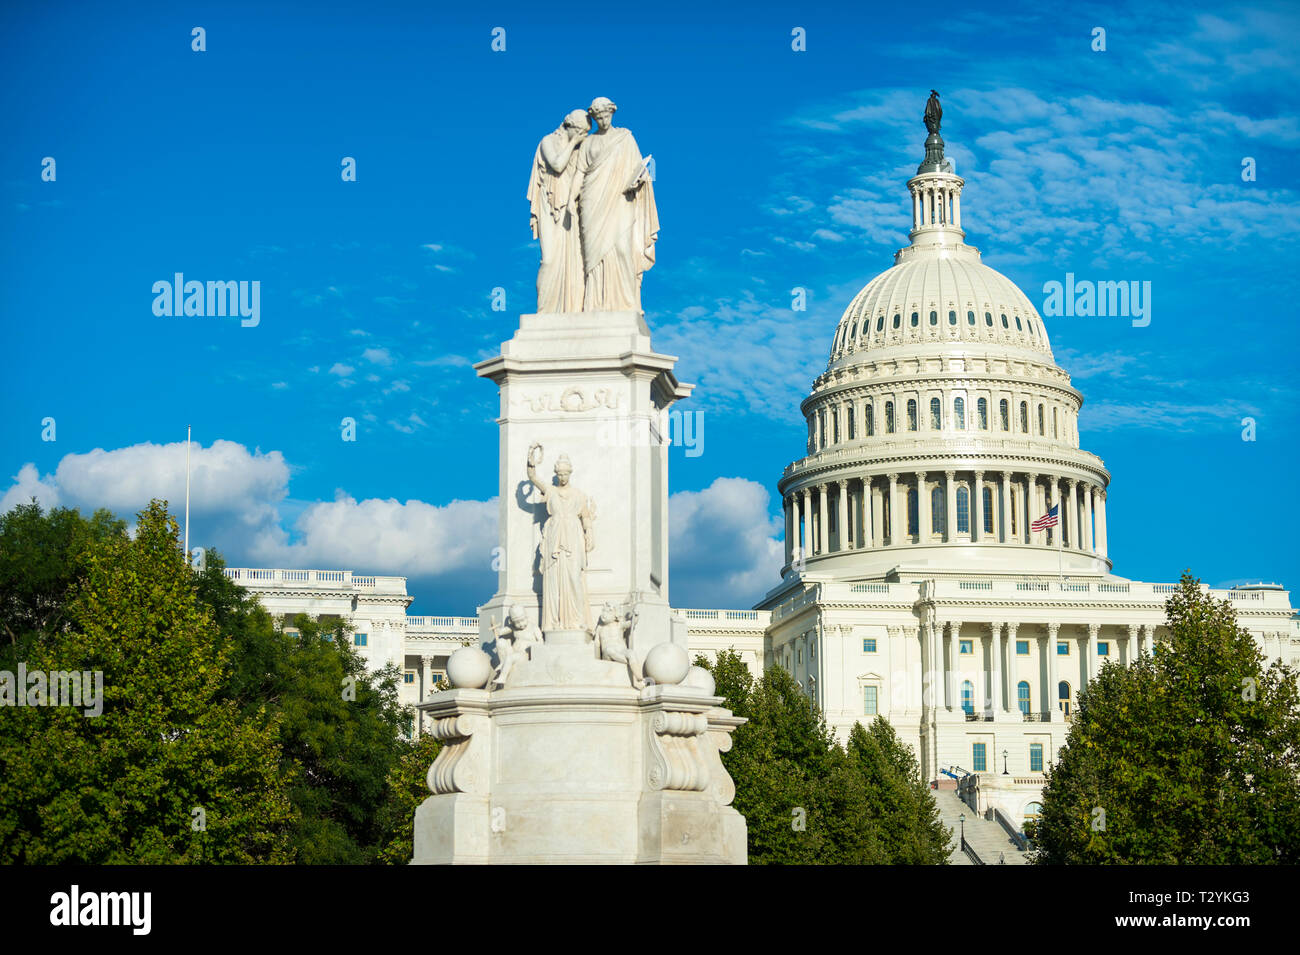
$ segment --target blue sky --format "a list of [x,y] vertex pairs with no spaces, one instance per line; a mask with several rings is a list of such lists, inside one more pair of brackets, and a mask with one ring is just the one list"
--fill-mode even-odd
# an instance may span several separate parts
[[[157,495],[181,503],[185,425],[196,429],[193,542],[219,548],[232,564],[336,567],[409,576],[417,613],[469,613],[493,590],[496,390],[469,368],[512,334],[517,313],[532,311],[537,252],[528,229],[525,175],[536,144],[569,110],[608,95],[645,152],[654,153],[661,234],[642,298],[659,350],[679,355],[678,376],[699,386],[686,407],[704,414],[703,455],[672,454],[674,604],[747,606],[778,579],[781,525],[774,483],[805,442],[797,405],[826,359],[837,319],[858,288],[890,265],[911,221],[905,183],[922,155],[921,109],[931,86],[944,94],[944,138],[962,176],[966,238],[1042,307],[1044,283],[1065,277],[1152,282],[1153,320],[1047,318],[1054,353],[1085,396],[1081,439],[1113,472],[1108,509],[1116,574],[1170,581],[1186,566],[1214,585],[1262,577],[1300,586],[1295,499],[1298,196],[1298,15],[1286,5],[1125,7],[954,4],[932,19],[898,4],[747,4],[724,14],[693,5],[493,4],[446,12],[436,4],[22,4],[0,13],[0,222],[5,416],[0,417],[0,489],[5,507],[25,498],[131,514]],[[189,278],[260,281],[261,323],[246,329],[235,318],[155,317],[151,285],[180,271]],[[792,287],[809,289],[808,311],[790,310]],[[357,159],[357,182],[340,180],[342,157]],[[340,440],[340,419],[357,419],[357,441]],[[490,310],[492,288],[506,289],[507,312]],[[192,27],[206,29],[206,52],[191,51]],[[1243,157],[1257,161],[1257,181],[1242,182]],[[807,50],[791,50],[792,28],[806,29]],[[1091,50],[1094,27],[1106,29],[1106,52]],[[1241,440],[1245,416],[1256,419],[1257,441]],[[56,181],[40,179],[45,156],[56,159]],[[490,49],[496,26],[506,29],[505,52]],[[55,419],[55,441],[42,440],[43,419]]]

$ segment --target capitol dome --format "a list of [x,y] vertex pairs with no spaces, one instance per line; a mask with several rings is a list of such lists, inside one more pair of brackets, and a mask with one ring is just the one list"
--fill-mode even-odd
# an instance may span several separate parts
[[962,220],[963,179],[954,174],[935,120],[917,174],[907,181],[913,220],[909,245],[896,252],[893,266],[870,281],[849,303],[833,334],[828,363],[801,406],[808,423],[807,455],[787,467],[779,485],[786,506],[787,572],[864,580],[896,578],[904,573],[1032,576],[1039,574],[1105,575],[1109,570],[1105,534],[1105,496],[1110,477],[1100,459],[1080,448],[1077,421],[1083,398],[1054,360],[1046,327],[1034,304],[1010,279],[981,262],[979,250],[966,243]]

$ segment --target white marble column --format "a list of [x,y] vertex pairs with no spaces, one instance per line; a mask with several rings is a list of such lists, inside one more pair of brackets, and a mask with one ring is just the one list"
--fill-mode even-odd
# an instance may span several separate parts
[[1139,652],[1139,626],[1135,624],[1130,624],[1127,626],[1128,634],[1127,649],[1129,666],[1138,659]]
[[1000,533],[997,539],[1006,543],[1012,543],[1010,530],[1012,523],[1011,517],[1010,486],[1012,476],[1011,472],[1003,471],[1001,475],[1001,485],[1000,489],[1001,505]]
[[[950,470],[944,472],[945,478],[944,492],[945,496],[946,510],[945,518],[946,524],[945,542],[955,542],[957,530],[956,523],[956,489],[954,483],[956,472]],[[968,521],[969,519],[969,507],[968,509]]]
[[949,632],[948,637],[947,651],[945,657],[945,685],[947,712],[952,713],[956,705],[957,689],[955,683],[957,669],[959,642],[961,622],[951,621],[947,624]]
[[840,480],[833,483],[837,489],[837,508],[838,550],[842,551],[847,549],[847,542],[849,538],[847,512],[848,480]]
[[1046,624],[1048,636],[1048,662],[1049,684],[1045,712],[1049,713],[1049,720],[1054,723],[1063,721],[1063,715],[1060,711],[1058,702],[1059,694],[1059,658],[1058,653],[1059,631],[1059,624],[1055,623]]
[[1073,550],[1082,550],[1082,537],[1080,531],[1081,522],[1078,489],[1078,480],[1068,480],[1069,496],[1070,520],[1068,537],[1065,539]]
[[971,540],[983,542],[984,532],[983,478],[983,471],[974,471],[974,498],[971,509],[972,520],[971,529]]
[[990,649],[992,659],[990,684],[991,696],[990,715],[996,718],[1003,709],[1002,698],[1002,684],[1003,680],[1001,647],[1002,643],[1002,633],[1006,623],[990,623],[991,634]]
[[1045,506],[1044,511],[1051,506],[1057,507],[1058,517],[1057,526],[1053,529],[1052,544],[1063,543],[1066,523],[1066,508],[1062,498],[1061,477],[1052,477],[1050,481],[1050,487],[1053,499],[1049,505]]
[[[889,483],[889,495],[887,504],[889,511],[889,542],[891,546],[897,546],[901,544],[905,536],[906,527],[904,525],[900,531],[900,508],[898,480],[900,475],[894,472],[887,475]],[[905,514],[902,519],[905,521]]]
[[1106,491],[1102,490],[1098,494],[1098,513],[1100,533],[1099,534],[1099,543],[1100,553],[1102,557],[1108,557],[1108,537],[1106,515]]
[[1098,648],[1100,628],[1100,624],[1090,623],[1088,627],[1089,666],[1088,673],[1089,680],[1095,678],[1100,669],[1101,664],[1099,658]]
[[1025,498],[1028,510],[1028,514],[1024,524],[1027,541],[1032,544],[1042,544],[1044,540],[1044,531],[1035,532],[1031,530],[1032,522],[1041,513],[1038,508],[1038,496],[1039,492],[1038,475],[1030,472],[1027,476],[1027,486]]
[[785,562],[788,567],[793,561],[793,543],[794,511],[793,496],[787,495],[784,499],[785,531]]
[[804,560],[813,555],[814,540],[812,510],[812,487],[804,487],[803,492],[804,497],[803,504],[803,541],[802,556]]
[[1154,655],[1154,633],[1155,629],[1154,625],[1144,625],[1143,630],[1142,641],[1147,653]]
[[846,530],[843,535],[844,547],[847,551],[859,546],[857,527],[857,516],[861,510],[853,490],[854,479],[846,479],[843,484],[843,491],[847,502],[846,513],[847,519]]
[[1083,515],[1084,525],[1083,540],[1084,550],[1090,553],[1095,553],[1095,546],[1093,534],[1094,521],[1093,516],[1093,489],[1086,484],[1083,488]]
[[926,472],[915,472],[915,481],[917,493],[918,509],[918,529],[919,543],[924,545],[929,543],[931,532],[930,510],[926,482]]
[[[424,702],[432,692],[432,656],[420,656],[421,666],[419,677],[420,697],[419,702]],[[418,735],[425,733],[424,712],[416,710],[419,715],[416,730]]]
[[872,548],[876,546],[875,533],[874,494],[872,484],[872,478],[869,474],[862,479],[862,519],[863,535],[862,546],[866,548]]
[[1008,716],[1015,714],[1019,717],[1017,686],[1018,669],[1016,665],[1015,645],[1019,623],[1010,621],[1007,625],[1006,646],[1006,665],[1004,687],[1006,701],[1004,709],[1004,713]]
[[828,484],[818,485],[818,534],[816,544],[816,553],[823,554],[829,552],[828,525]]

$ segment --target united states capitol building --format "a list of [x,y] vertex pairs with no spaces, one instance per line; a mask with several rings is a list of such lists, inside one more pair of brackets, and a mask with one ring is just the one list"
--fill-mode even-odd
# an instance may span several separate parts
[[[1037,811],[1044,776],[1066,737],[1078,692],[1107,660],[1127,664],[1161,643],[1165,601],[1177,584],[1134,581],[1112,573],[1106,505],[1112,476],[1100,458],[1081,447],[1078,418],[1083,397],[1055,361],[1042,317],[1019,287],[983,262],[963,231],[963,179],[953,173],[935,124],[916,175],[905,183],[913,218],[909,245],[848,304],[830,342],[829,361],[800,408],[809,426],[806,452],[787,466],[777,482],[785,514],[785,561],[776,584],[754,609],[676,609],[694,654],[734,649],[756,675],[776,664],[790,671],[839,736],[881,714],[915,748],[925,779],[961,777],[966,798],[981,810],[996,808],[1018,826]],[[353,571],[229,568],[226,574],[261,597],[269,612],[349,619],[358,650],[372,666],[398,665],[404,702],[415,704],[439,681],[450,653],[481,638],[477,616],[409,616],[405,577],[363,576]],[[1266,656],[1300,664],[1300,631],[1287,591],[1273,583],[1212,592],[1231,601]],[[1035,522],[1055,508],[1056,525],[1035,530]]]

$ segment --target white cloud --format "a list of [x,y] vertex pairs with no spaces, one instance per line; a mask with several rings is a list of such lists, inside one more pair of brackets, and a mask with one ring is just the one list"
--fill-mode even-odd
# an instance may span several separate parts
[[671,495],[669,505],[670,527],[670,600],[675,607],[748,608],[778,581],[783,558],[782,519],[768,514],[769,492],[759,483],[741,478],[721,476],[701,492],[683,491]]
[[335,363],[329,370],[330,374],[346,377],[354,373],[354,367],[343,363]]
[[18,474],[13,476],[14,483],[0,499],[0,513],[6,513],[18,504],[26,504],[34,497],[42,507],[47,510],[60,505],[60,496],[55,482],[51,476],[42,481],[35,464],[29,463],[22,466]]
[[374,364],[386,365],[391,364],[392,360],[390,352],[385,348],[368,348],[363,351],[362,356],[364,359]]

